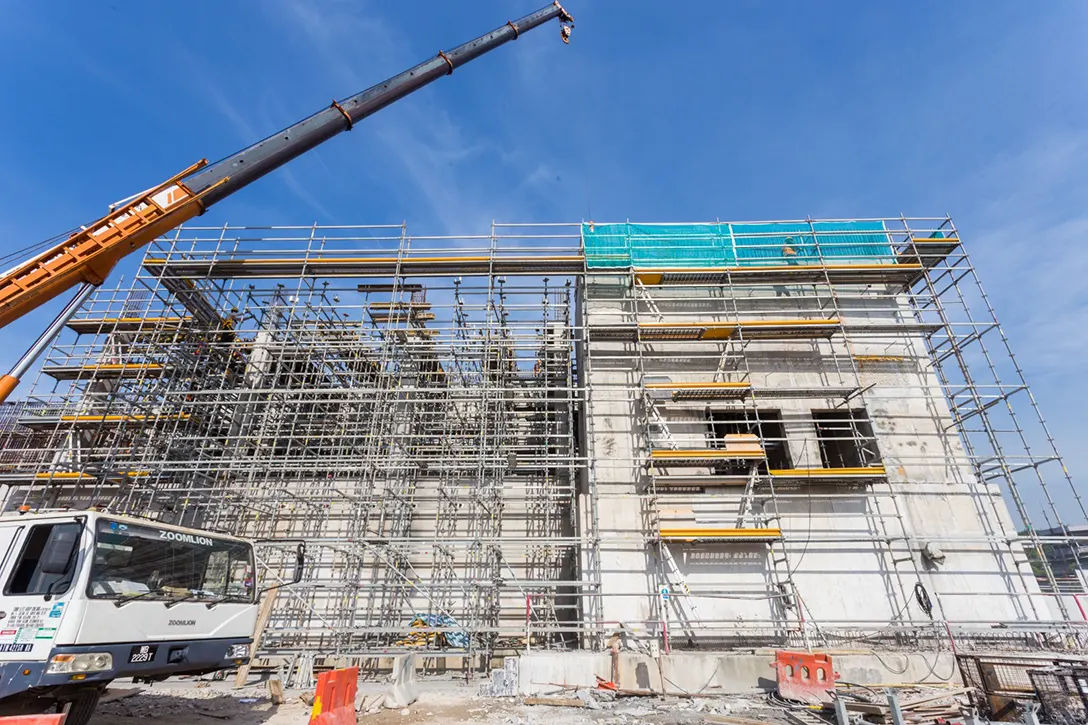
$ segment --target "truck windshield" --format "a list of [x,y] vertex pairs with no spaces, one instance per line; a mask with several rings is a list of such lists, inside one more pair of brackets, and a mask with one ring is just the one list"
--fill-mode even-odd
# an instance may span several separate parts
[[102,519],[97,522],[93,562],[87,591],[89,597],[103,599],[179,600],[229,602],[253,602],[254,571],[251,545],[212,537],[196,532],[182,532]]

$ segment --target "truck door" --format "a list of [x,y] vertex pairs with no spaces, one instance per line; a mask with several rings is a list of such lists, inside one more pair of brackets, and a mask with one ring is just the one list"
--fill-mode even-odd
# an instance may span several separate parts
[[0,527],[0,580],[5,579],[10,572],[9,567],[12,563],[15,546],[21,535],[25,530],[27,526],[11,524]]
[[8,540],[4,564],[0,572],[3,578],[0,599],[0,661],[22,660],[29,661],[45,659],[51,650],[67,599],[76,579],[79,545],[84,526],[79,521],[61,520],[21,526],[11,534],[12,538],[7,540],[7,532],[0,534],[0,550],[4,550],[4,541]]

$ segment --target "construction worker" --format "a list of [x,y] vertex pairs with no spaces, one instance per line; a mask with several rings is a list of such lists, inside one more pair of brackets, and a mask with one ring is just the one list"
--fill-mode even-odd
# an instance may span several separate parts
[[793,245],[794,241],[793,237],[786,237],[782,250],[782,255],[787,265],[793,265],[798,263],[798,254],[797,250]]
[[[785,239],[782,249],[782,257],[786,265],[795,265],[799,262],[798,252],[794,245],[794,238],[791,236]],[[776,285],[774,288],[776,297],[791,297],[790,292],[787,286],[783,285]]]

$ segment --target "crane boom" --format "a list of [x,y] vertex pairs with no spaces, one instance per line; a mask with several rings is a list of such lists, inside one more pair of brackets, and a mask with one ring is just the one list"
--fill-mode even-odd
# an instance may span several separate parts
[[[567,43],[573,19],[557,1],[548,6],[424,62],[342,101],[333,101],[330,106],[249,147],[214,164],[201,161],[159,185],[132,198],[97,221],[80,229],[52,248],[0,275],[0,328],[68,290],[83,284],[100,285],[121,258],[188,220],[205,212],[210,206],[342,132],[351,130],[356,123],[476,58],[555,18],[561,20],[563,41]],[[0,380],[0,401],[4,400],[18,381],[9,375]]]

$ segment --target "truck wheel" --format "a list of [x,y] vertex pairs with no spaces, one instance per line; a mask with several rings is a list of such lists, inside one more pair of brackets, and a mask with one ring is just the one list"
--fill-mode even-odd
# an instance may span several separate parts
[[63,705],[61,711],[66,713],[65,725],[86,725],[91,718],[97,705],[100,695],[99,690],[88,690],[80,693]]

